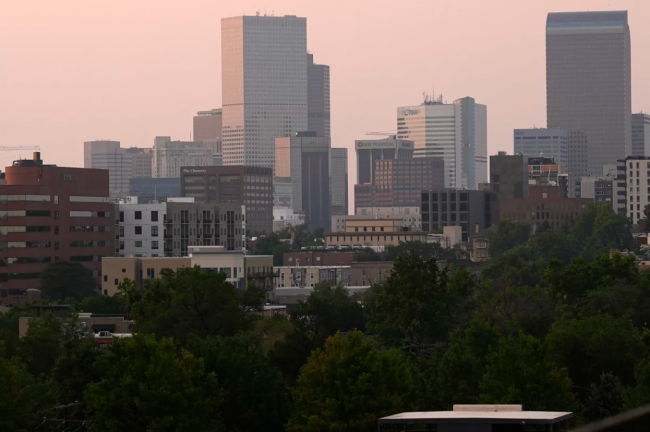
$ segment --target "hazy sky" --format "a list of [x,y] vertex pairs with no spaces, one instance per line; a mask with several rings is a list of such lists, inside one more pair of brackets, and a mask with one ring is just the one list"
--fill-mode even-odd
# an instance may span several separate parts
[[[548,11],[629,10],[632,50],[632,112],[650,111],[650,82],[647,78],[650,65],[650,0],[631,1],[425,0],[407,2],[368,0],[273,1],[177,0],[48,1],[2,0],[0,12],[0,145],[40,145],[44,160],[60,165],[83,166],[83,141],[99,139],[121,140],[123,146],[152,146],[155,135],[170,135],[174,139],[189,139],[194,112],[221,107],[220,18],[259,12],[307,16],[308,48],[317,63],[331,65],[332,146],[349,148],[349,175],[351,187],[356,179],[356,162],[352,148],[355,139],[364,139],[366,131],[387,131],[396,129],[396,106],[421,103],[423,91],[441,93],[447,102],[467,95],[488,106],[488,153],[493,154],[500,150],[512,152],[512,128],[545,126],[545,22]],[[20,155],[16,152],[0,153],[0,166],[7,165]]]

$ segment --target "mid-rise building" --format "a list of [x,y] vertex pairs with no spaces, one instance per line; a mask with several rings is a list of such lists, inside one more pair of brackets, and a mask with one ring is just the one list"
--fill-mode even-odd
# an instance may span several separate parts
[[548,157],[552,158],[560,165],[566,167],[568,166],[569,151],[568,146],[568,133],[566,129],[556,128],[557,129],[535,128],[530,129],[514,129],[514,154],[521,154],[528,157]]
[[242,16],[221,19],[222,62],[223,146],[223,165],[261,166],[275,168],[275,138],[292,136],[295,132],[308,130],[308,70],[306,18],[291,16]]
[[344,232],[346,220],[351,219],[367,219],[371,218],[384,219],[402,219],[404,226],[408,226],[413,230],[420,230],[422,223],[420,212],[420,206],[398,207],[356,207],[357,214],[353,215],[332,215],[332,232]]
[[524,198],[528,196],[529,171],[528,161],[528,157],[521,154],[513,155],[508,155],[504,152],[499,152],[498,154],[490,157],[490,190],[501,197],[514,198]]
[[275,175],[278,177],[291,178],[292,194],[291,207],[294,211],[303,212],[306,218],[306,223],[310,229],[320,226],[328,232],[331,220],[330,185],[330,137],[318,137],[312,132],[299,132],[293,136],[276,138],[276,158]]
[[393,135],[385,139],[375,140],[355,140],[355,148],[357,164],[357,179],[356,184],[368,184],[373,182],[375,162],[378,160],[391,159],[409,159],[413,157],[414,142],[410,141],[398,139]]
[[50,264],[59,260],[77,261],[93,272],[99,286],[101,271],[101,257],[113,255],[113,237],[112,228],[115,215],[111,214],[109,199],[109,171],[100,169],[73,168],[44,165],[39,153],[35,153],[33,160],[20,160],[5,169],[6,184],[0,185],[0,264],[0,301],[4,305],[22,301],[29,289],[39,289],[41,272]]
[[623,157],[631,154],[631,71],[630,34],[627,11],[548,13],[546,25],[547,124],[549,128],[560,128],[568,130],[568,144],[569,150],[568,173],[575,176],[600,175],[603,165],[612,164]]
[[332,215],[348,215],[348,165],[347,148],[331,148],[330,153],[330,160],[329,164],[330,172],[330,202]]
[[246,209],[247,227],[249,231],[263,231],[269,233],[273,231],[273,219],[272,172],[270,168],[247,166],[210,166],[206,167],[181,167],[181,196],[193,198],[196,202],[245,205]]
[[560,182],[560,177],[564,171],[564,167],[556,162],[552,157],[528,157],[528,171],[530,183],[539,185],[552,183],[557,184]]
[[[645,219],[644,210],[645,206],[650,203],[650,157],[644,156],[631,156],[619,161],[617,183],[622,187],[617,188],[617,199],[625,198],[625,209],[624,213],[619,206],[620,213],[625,214],[635,226],[640,220]],[[626,186],[623,190],[623,184]]]
[[273,206],[273,232],[279,232],[288,227],[301,225],[305,223],[305,216],[303,213],[295,212],[293,209],[284,207],[277,207]]
[[632,144],[632,151],[631,155],[636,156],[650,156],[650,115],[645,113],[636,113],[632,115],[631,122],[632,134],[631,138]]
[[439,158],[428,157],[427,158],[375,160],[374,177],[372,184],[355,185],[355,213],[358,214],[358,208],[389,207],[405,207],[418,206],[420,202],[421,191],[425,189],[437,189],[444,188],[445,180],[445,162]]
[[307,57],[308,99],[308,131],[316,132],[317,136],[324,137],[330,137],[330,71],[327,65],[314,64],[312,54],[308,52]]
[[165,256],[164,249],[164,219],[167,212],[167,202],[139,204],[137,203],[129,204],[117,204],[119,215],[119,225],[117,228],[116,237],[119,236],[119,243],[116,244],[115,256],[132,257],[160,257]]
[[554,229],[558,229],[570,226],[577,216],[594,199],[588,198],[566,198],[563,188],[559,186],[542,186],[532,185],[530,189],[530,194],[528,198],[522,199],[503,198],[499,200],[499,218],[520,222],[530,223],[534,231],[546,222]]
[[221,141],[222,135],[222,109],[214,109],[210,110],[197,112],[197,115],[193,117],[193,140],[196,142],[212,141],[217,140]]
[[294,266],[286,267],[274,267],[278,274],[276,281],[276,288],[293,287],[313,287],[317,284],[323,282],[328,282],[334,284],[341,284],[344,286],[349,286],[351,282],[351,269],[350,265],[340,265],[332,266],[315,265],[311,266],[304,266],[298,267]]
[[445,189],[421,192],[422,230],[428,232],[437,232],[447,226],[460,226],[462,230],[462,242],[468,242],[471,235],[479,233],[495,224],[499,220],[495,204],[497,195],[492,192]]
[[[603,174],[600,176],[587,176],[581,178],[581,198],[590,198],[597,202],[611,202],[615,211],[617,211],[616,195],[617,185],[617,169],[616,165],[607,165],[603,167]],[[624,207],[625,203],[623,199],[622,207]]]
[[152,158],[152,177],[157,178],[176,178],[180,177],[180,171],[181,167],[190,166],[212,166],[214,162],[213,155],[213,146],[211,142],[195,142],[171,141],[171,137],[156,137],[154,142]]
[[325,234],[325,241],[327,246],[395,246],[402,242],[419,241],[423,242],[426,241],[426,233],[419,231],[411,230],[409,226],[405,226],[403,220],[399,219],[345,219],[345,232],[333,232]]
[[104,169],[109,171],[109,186],[110,196],[120,198],[129,194],[129,182],[131,178],[151,177],[151,149],[131,147],[132,148],[122,148],[119,141],[111,141],[101,140],[99,141],[89,141],[84,143],[84,168]]
[[442,103],[442,97],[435,99],[426,99],[422,105],[399,107],[397,111],[397,138],[414,142],[414,157],[435,157],[443,159],[445,163],[445,187],[454,188],[477,189],[479,183],[487,181],[487,106],[475,103],[472,97],[459,99],[450,104]]
[[292,200],[293,196],[292,181],[290,177],[274,177],[273,184],[273,203],[274,207],[283,208],[292,208]]
[[258,288],[268,291],[273,289],[273,257],[266,255],[247,255],[241,250],[226,250],[221,246],[190,246],[187,257],[159,257],[155,258],[135,257],[111,257],[102,259],[102,291],[109,296],[117,293],[119,284],[127,277],[141,286],[146,280],[159,278],[162,270],[167,269],[175,271],[196,266],[201,267],[202,271],[217,272],[223,272],[226,276],[226,280],[232,283],[239,289],[245,289],[248,283],[254,282]]

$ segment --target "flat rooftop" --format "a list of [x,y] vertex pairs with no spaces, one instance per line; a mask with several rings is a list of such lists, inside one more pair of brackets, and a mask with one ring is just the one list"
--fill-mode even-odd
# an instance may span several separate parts
[[432,411],[430,412],[406,412],[385,417],[379,419],[379,424],[411,424],[415,423],[428,424],[462,423],[485,424],[552,424],[567,420],[573,417],[573,413],[567,412],[521,411],[499,411],[495,412],[479,411]]

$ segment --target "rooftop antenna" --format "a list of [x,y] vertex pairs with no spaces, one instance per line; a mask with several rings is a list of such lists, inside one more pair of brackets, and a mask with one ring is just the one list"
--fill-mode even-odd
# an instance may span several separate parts
[[258,9],[256,12],[256,16],[259,16],[260,15],[260,11]]

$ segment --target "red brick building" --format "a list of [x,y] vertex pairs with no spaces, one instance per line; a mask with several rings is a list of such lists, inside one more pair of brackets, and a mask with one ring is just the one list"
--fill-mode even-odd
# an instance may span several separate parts
[[571,219],[575,220],[576,216],[590,203],[594,201],[592,198],[565,198],[563,196],[565,189],[559,186],[541,186],[531,185],[529,188],[529,197],[524,199],[504,198],[499,200],[499,219],[508,219],[515,221],[527,222],[531,224],[533,229],[547,221],[553,229],[557,229],[562,227]]
[[353,258],[353,252],[306,252],[284,253],[283,258],[283,266],[328,266],[351,265]]
[[5,184],[0,185],[0,301],[3,305],[19,302],[23,299],[28,289],[38,289],[40,274],[49,264],[58,260],[77,261],[92,270],[100,285],[101,257],[113,255],[112,228],[114,219],[110,213],[109,192],[109,174],[108,170],[58,167],[53,165],[43,165],[39,153],[34,153],[34,160],[23,160],[14,162],[14,166],[6,168]]

